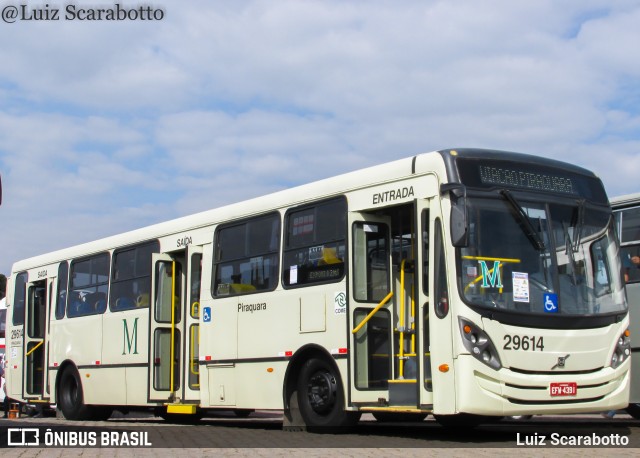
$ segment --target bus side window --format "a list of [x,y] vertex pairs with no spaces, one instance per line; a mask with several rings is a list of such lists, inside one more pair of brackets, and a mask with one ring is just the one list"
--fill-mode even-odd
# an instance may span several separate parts
[[100,253],[87,258],[72,261],[70,269],[71,269],[69,293],[69,300],[67,306],[67,317],[74,317],[91,315],[103,313],[106,309],[106,293],[108,289],[108,285],[110,264],[110,258],[109,253]]
[[262,291],[269,291],[275,289],[277,285],[279,264],[280,220],[280,213],[272,213],[247,220],[224,225],[217,229],[215,235],[215,248],[213,293],[215,297],[246,294]]
[[156,240],[114,251],[113,264],[109,302],[111,311],[120,311],[149,306],[149,294],[151,286],[152,253],[159,253],[159,244]]
[[57,320],[64,318],[67,299],[68,273],[68,263],[64,261],[60,263],[58,271],[58,281],[57,300],[55,312],[55,316]]
[[15,283],[15,288],[13,300],[12,322],[14,326],[24,325],[25,315],[26,284],[29,275],[25,272],[24,272],[17,275]]
[[283,266],[283,283],[285,287],[295,287],[321,283],[337,282],[343,278],[345,270],[347,220],[347,204],[344,197],[292,209],[288,211],[285,217],[285,228]]

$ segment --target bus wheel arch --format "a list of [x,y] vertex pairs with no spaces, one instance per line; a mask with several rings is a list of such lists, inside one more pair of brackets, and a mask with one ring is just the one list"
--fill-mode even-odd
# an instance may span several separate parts
[[290,361],[285,374],[284,389],[284,398],[285,418],[293,419],[292,425],[310,429],[321,428],[324,432],[351,426],[359,419],[360,413],[345,410],[345,391],[344,384],[337,365],[333,357],[323,348],[313,344],[304,347],[297,351]]
[[320,358],[333,359],[325,349],[317,345],[311,344],[300,348],[290,359],[285,374],[283,388],[283,400],[284,409],[286,410],[290,408],[291,397],[297,390],[298,380],[302,367],[307,360],[314,358]]

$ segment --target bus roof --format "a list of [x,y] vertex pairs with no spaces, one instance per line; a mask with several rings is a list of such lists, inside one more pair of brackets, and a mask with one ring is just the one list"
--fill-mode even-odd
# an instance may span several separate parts
[[609,200],[613,208],[619,208],[627,206],[636,205],[640,204],[640,193],[634,193],[630,194],[624,195],[614,197]]

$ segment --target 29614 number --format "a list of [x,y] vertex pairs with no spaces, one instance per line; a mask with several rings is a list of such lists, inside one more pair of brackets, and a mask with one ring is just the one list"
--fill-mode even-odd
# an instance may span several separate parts
[[544,344],[543,337],[529,336],[509,335],[504,336],[505,343],[504,343],[503,349],[508,350],[538,351],[544,351]]

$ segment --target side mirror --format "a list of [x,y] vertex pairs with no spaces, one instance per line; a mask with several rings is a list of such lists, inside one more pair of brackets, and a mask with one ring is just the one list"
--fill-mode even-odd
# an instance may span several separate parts
[[454,247],[464,247],[468,246],[468,215],[467,204],[466,187],[459,183],[448,183],[441,185],[440,190],[441,195],[448,192],[451,202],[450,228],[451,236],[451,242]]

